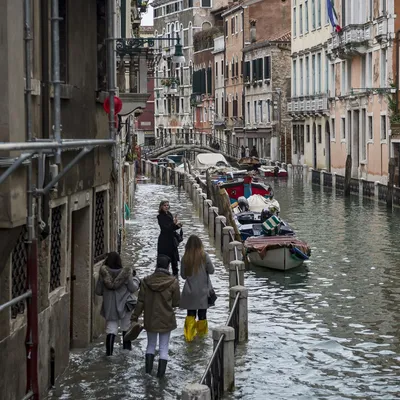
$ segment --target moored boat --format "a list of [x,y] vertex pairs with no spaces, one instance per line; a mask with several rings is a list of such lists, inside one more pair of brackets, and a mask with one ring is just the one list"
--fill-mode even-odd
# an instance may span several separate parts
[[279,270],[289,270],[301,266],[305,260],[308,260],[311,253],[311,249],[305,242],[290,236],[258,236],[256,237],[249,237],[244,243],[244,245],[248,259],[254,265]]
[[278,166],[262,166],[258,168],[258,170],[261,176],[266,177],[281,177],[285,178],[288,177],[288,172],[284,169]]
[[271,186],[264,183],[258,182],[253,181],[252,176],[246,176],[242,179],[240,179],[233,181],[220,184],[220,187],[226,189],[232,204],[233,203],[237,202],[239,198],[243,196],[247,198],[253,195],[257,194],[266,197],[273,197],[273,190]]

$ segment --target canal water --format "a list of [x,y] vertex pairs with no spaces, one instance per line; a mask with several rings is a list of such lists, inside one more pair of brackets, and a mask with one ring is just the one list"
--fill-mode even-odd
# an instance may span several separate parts
[[[400,288],[399,211],[388,212],[385,207],[367,199],[353,197],[346,199],[320,187],[274,181],[275,196],[281,205],[281,215],[295,230],[299,238],[307,241],[312,249],[312,257],[303,267],[285,273],[253,267],[246,275],[246,285],[249,289],[249,342],[238,347],[236,355],[236,389],[227,399],[265,400],[316,399],[400,399]],[[172,333],[171,358],[165,381],[144,375],[145,332],[141,334],[130,353],[117,348],[113,357],[104,357],[103,338],[84,351],[74,351],[71,356],[70,367],[50,395],[51,399],[177,399],[186,383],[199,380],[212,350],[211,338],[186,344],[183,338],[184,312],[178,311],[178,329]],[[132,220],[126,224],[127,243],[124,252],[124,262],[137,268],[140,277],[153,271],[158,231],[156,216],[159,200],[170,199],[172,212],[178,212],[184,224],[185,236],[195,232],[202,238],[216,265],[216,273],[213,282],[219,297],[216,307],[209,311],[210,327],[224,323],[228,313],[228,277],[226,270],[215,256],[203,226],[192,213],[192,206],[186,195],[175,188],[149,184],[138,185]]]

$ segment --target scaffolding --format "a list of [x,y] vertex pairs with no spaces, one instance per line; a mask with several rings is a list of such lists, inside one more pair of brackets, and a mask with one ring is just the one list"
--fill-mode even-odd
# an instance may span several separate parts
[[[38,250],[37,223],[41,222],[41,208],[42,196],[48,193],[68,172],[75,165],[95,148],[102,146],[111,147],[114,173],[117,177],[117,187],[121,180],[121,165],[120,142],[117,138],[114,117],[115,106],[114,99],[116,92],[115,82],[116,70],[115,47],[115,0],[107,0],[107,79],[110,104],[109,121],[109,139],[62,139],[61,128],[61,104],[59,10],[59,0],[51,0],[52,84],[54,89],[53,110],[53,139],[34,139],[32,132],[32,85],[31,72],[33,63],[32,28],[32,0],[23,0],[24,17],[25,82],[25,118],[26,142],[0,142],[0,151],[15,151],[21,153],[0,176],[0,184],[4,182],[10,175],[23,165],[27,165],[27,247],[28,251],[27,264],[27,283],[28,287],[25,293],[1,305],[0,312],[9,308],[21,301],[27,301],[27,326],[26,343],[27,385],[26,394],[22,400],[39,399],[38,371]],[[45,159],[50,155],[55,155],[55,165],[61,165],[61,152],[76,149],[82,150],[44,187]],[[117,204],[118,226],[120,231],[122,220],[119,210],[121,206],[120,190],[117,190]],[[33,174],[33,159],[38,159],[37,185],[35,185]],[[34,207],[37,200],[39,207]]]

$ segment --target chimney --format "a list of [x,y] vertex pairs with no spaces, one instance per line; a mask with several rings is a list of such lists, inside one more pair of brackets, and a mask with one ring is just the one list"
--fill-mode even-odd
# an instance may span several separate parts
[[251,21],[250,19],[250,39],[251,43],[255,43],[257,39],[256,38],[256,20],[252,19]]

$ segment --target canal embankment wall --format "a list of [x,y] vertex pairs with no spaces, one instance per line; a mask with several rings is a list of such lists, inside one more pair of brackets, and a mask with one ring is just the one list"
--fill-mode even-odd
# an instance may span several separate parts
[[229,313],[225,324],[212,328],[213,346],[213,353],[203,374],[197,382],[188,382],[182,393],[182,400],[208,400],[228,391],[233,391],[235,383],[235,352],[238,344],[248,341],[248,290],[245,286],[244,274],[245,270],[245,265],[242,253],[242,242],[235,240],[235,230],[227,220],[227,216],[223,215],[224,211],[219,209],[207,195],[206,187],[198,185],[194,176],[187,172],[177,171],[169,167],[162,166],[147,160],[142,160],[141,165],[142,173],[146,176],[152,178],[161,184],[173,185],[184,190],[188,195],[194,206],[194,210],[207,229],[211,240],[214,244],[217,251],[223,260],[229,274]]

